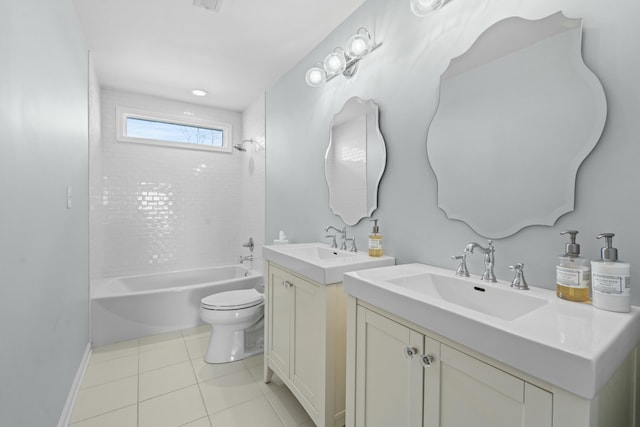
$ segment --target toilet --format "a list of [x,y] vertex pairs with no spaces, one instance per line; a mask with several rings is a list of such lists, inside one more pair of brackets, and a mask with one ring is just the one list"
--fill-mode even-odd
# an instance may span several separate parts
[[206,363],[223,363],[241,360],[263,352],[264,336],[264,295],[255,289],[244,289],[217,293],[201,299],[200,318],[205,322],[211,324],[212,330],[207,351],[204,358]]

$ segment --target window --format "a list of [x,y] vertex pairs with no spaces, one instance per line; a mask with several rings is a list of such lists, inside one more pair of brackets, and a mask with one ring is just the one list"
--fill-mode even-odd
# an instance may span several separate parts
[[177,117],[164,114],[126,108],[117,107],[117,141],[139,143],[200,150],[231,152],[231,124],[207,120],[184,117]]

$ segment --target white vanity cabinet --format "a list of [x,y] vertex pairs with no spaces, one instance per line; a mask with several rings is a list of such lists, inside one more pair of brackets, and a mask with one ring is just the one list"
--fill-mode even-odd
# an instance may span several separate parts
[[268,261],[266,269],[266,337],[265,360],[265,382],[269,382],[273,373],[277,374],[300,402],[317,426],[344,426],[345,391],[346,319],[346,295],[343,291],[341,283],[326,285],[316,283]]
[[444,427],[472,426],[477,427],[558,427],[637,426],[632,421],[634,400],[639,396],[634,388],[632,373],[639,362],[633,354],[595,400],[588,401],[487,358],[407,321],[352,297],[348,297],[347,372],[347,427],[405,426]]

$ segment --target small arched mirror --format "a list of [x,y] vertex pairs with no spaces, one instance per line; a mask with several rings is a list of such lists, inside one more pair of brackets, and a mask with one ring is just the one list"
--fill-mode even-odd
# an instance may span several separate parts
[[329,145],[325,157],[325,174],[329,190],[329,204],[334,214],[339,215],[346,225],[356,225],[361,219],[371,216],[377,207],[378,186],[384,171],[386,162],[386,148],[379,126],[379,114],[378,105],[371,100],[364,100],[357,97],[351,97],[340,111],[335,115],[331,124]]
[[529,225],[553,225],[560,216],[573,210],[576,173],[580,165],[598,142],[606,121],[606,102],[603,88],[597,77],[584,64],[581,54],[582,20],[568,18],[559,12],[544,19],[531,21],[516,17],[504,19],[487,29],[467,52],[453,60],[441,77],[439,106],[430,126],[427,139],[427,155],[437,179],[438,191],[438,205],[450,218],[463,221],[479,234],[488,238],[504,238]]

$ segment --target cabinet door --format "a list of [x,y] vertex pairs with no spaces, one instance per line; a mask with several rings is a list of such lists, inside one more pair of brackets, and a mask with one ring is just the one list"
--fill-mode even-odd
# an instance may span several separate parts
[[440,367],[440,426],[445,427],[471,426],[478,427],[550,427],[552,423],[552,398],[551,394],[507,373],[442,344]]
[[323,315],[324,309],[324,296],[322,288],[296,277],[292,291],[294,295],[292,333],[292,344],[290,376],[293,383],[313,407],[317,409],[321,391],[321,381],[325,370],[323,353],[324,321]]
[[423,352],[424,336],[400,324],[361,307],[357,307],[356,344],[356,395],[355,408],[356,426],[379,427],[422,426],[422,417],[423,369],[418,359]]
[[268,355],[273,363],[283,372],[289,374],[291,348],[290,343],[292,316],[293,290],[293,280],[286,272],[272,266],[269,268],[268,289],[268,301],[269,307],[268,330]]

